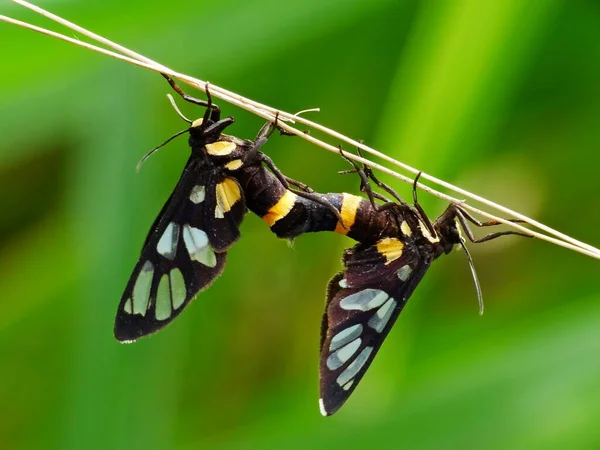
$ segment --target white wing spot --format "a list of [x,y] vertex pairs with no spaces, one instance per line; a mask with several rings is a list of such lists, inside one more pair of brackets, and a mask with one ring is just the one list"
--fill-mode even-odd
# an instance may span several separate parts
[[132,314],[132,302],[131,298],[128,298],[125,303],[124,306],[124,311],[129,314]]
[[209,267],[216,267],[216,256],[209,244],[208,237],[204,231],[186,224],[183,228],[183,236],[185,245],[191,259],[201,263]]
[[166,228],[157,245],[157,252],[166,258],[170,260],[174,260],[176,253],[177,246],[179,237],[180,229],[179,225],[171,221]]
[[169,284],[169,276],[165,273],[161,278],[158,288],[156,296],[155,309],[155,316],[157,320],[164,320],[168,319],[171,315],[171,296]]
[[338,284],[340,288],[348,288],[347,280],[344,278],[340,280]]
[[185,285],[185,281],[182,274],[180,270],[175,268],[170,271],[170,285],[172,301],[173,308],[176,310],[184,303],[187,293]]
[[199,204],[204,201],[205,197],[205,186],[197,185],[195,185],[192,189],[189,198],[194,204]]
[[351,388],[354,383],[354,380],[352,380],[350,381],[344,385],[342,387],[343,390],[347,391]]
[[397,275],[400,280],[404,282],[408,279],[412,272],[412,268],[408,264],[403,266],[397,271]]
[[142,267],[139,273],[133,289],[132,301],[133,305],[133,314],[140,314],[144,316],[147,310],[149,301],[151,287],[154,271],[153,265],[150,261],[146,261]]
[[334,351],[345,345],[361,335],[363,328],[361,324],[356,324],[345,329],[337,333],[331,340],[329,350]]
[[331,354],[328,358],[326,362],[327,367],[331,370],[336,370],[347,362],[358,349],[361,343],[361,339],[358,338],[353,341]]
[[377,289],[365,289],[363,290],[344,298],[340,303],[340,307],[345,310],[355,310],[368,311],[378,307],[384,303],[389,297],[384,291]]
[[384,305],[380,307],[376,313],[369,319],[368,324],[371,328],[375,329],[380,334],[386,326],[393,312],[396,305],[396,301],[391,297]]
[[370,355],[373,350],[373,347],[365,347],[357,357],[339,376],[336,381],[340,386],[345,386],[351,381],[353,381],[353,379],[362,368],[367,361]]

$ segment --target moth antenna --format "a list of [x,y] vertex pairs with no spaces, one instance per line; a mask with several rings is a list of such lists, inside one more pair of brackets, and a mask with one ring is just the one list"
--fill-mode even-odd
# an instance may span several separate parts
[[172,106],[180,117],[185,121],[189,123],[190,124],[192,124],[192,121],[185,116],[183,114],[179,109],[175,102],[175,101],[172,95],[171,94],[167,94],[167,96]]
[[316,107],[318,108],[314,108],[306,109],[302,110],[295,113],[294,116],[298,116],[305,113],[310,112],[320,112],[320,108]]
[[164,146],[177,137],[189,131],[189,129],[186,129],[179,132],[172,136],[162,143],[148,152],[141,158],[136,167],[136,172],[140,171],[141,167],[148,158],[157,151]]
[[[297,112],[292,116],[298,116],[305,113],[310,112],[320,112],[320,108],[311,108],[309,109],[305,109]],[[284,122],[288,122],[293,124],[297,123],[292,119],[290,118],[286,118],[278,117],[278,121]],[[279,113],[278,111],[277,114]]]
[[469,251],[465,244],[465,240],[461,236],[460,243],[467,257],[473,278],[475,285],[478,299],[479,309],[479,315],[483,315],[484,311],[484,306],[480,284],[478,279],[473,260]]

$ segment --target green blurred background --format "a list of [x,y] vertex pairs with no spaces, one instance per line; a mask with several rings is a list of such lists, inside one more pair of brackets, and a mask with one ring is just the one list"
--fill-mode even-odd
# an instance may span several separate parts
[[[358,390],[340,412],[329,418],[320,417],[317,404],[318,335],[326,282],[338,269],[342,249],[353,242],[334,234],[303,236],[292,247],[274,238],[260,219],[248,214],[223,276],[163,332],[131,345],[119,345],[111,335],[116,307],[149,226],[176,182],[188,153],[183,137],[149,160],[139,175],[133,170],[141,155],[184,126],[164,97],[171,90],[157,74],[6,24],[0,24],[0,106],[0,447],[10,449],[197,449],[363,448],[460,449],[600,448],[600,314],[597,261],[540,241],[510,238],[472,248],[486,300],[486,315],[478,317],[475,291],[464,255],[457,252],[436,262],[410,302]],[[39,5],[169,66],[287,111],[321,107],[311,118],[372,145],[405,162],[520,211],[591,244],[599,244],[600,210],[597,205],[600,127],[600,6],[597,1],[443,0],[428,2],[388,0],[307,0],[287,4],[276,0],[151,2],[106,0],[94,2],[45,1]],[[296,138],[275,137],[264,149],[287,174],[323,191],[357,191],[357,178],[335,174],[348,165],[339,158]],[[252,139],[263,120],[221,102],[225,112],[238,118],[230,132]],[[0,13],[60,29],[32,13],[5,1]],[[442,212],[445,204],[422,193],[421,200],[432,217]],[[411,188],[393,180],[394,186],[408,198]],[[201,114],[190,105],[180,105],[189,117]]]

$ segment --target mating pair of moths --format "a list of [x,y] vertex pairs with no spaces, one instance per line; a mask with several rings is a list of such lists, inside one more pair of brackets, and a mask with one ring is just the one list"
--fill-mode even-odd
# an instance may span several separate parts
[[[307,232],[332,231],[347,235],[359,243],[345,252],[343,258],[344,270],[332,278],[328,285],[326,306],[322,322],[320,350],[320,408],[323,415],[330,415],[337,411],[351,394],[365,373],[406,302],[434,260],[459,244],[466,251],[473,270],[472,262],[459,231],[459,225],[472,242],[479,242],[515,232],[494,233],[476,240],[467,224],[467,220],[478,226],[496,225],[496,222],[480,223],[459,206],[452,203],[433,224],[418,203],[413,189],[414,205],[407,204],[391,188],[377,181],[368,168],[355,168],[362,180],[362,189],[369,194],[369,200],[350,194],[317,194],[300,183],[283,176],[260,148],[277,128],[277,123],[266,123],[253,142],[222,133],[235,120],[231,117],[221,119],[219,109],[210,99],[206,102],[188,96],[170,79],[172,87],[187,100],[207,108],[203,118],[189,123],[189,137],[191,155],[176,187],[152,226],[119,305],[114,332],[119,341],[130,342],[161,329],[174,319],[201,290],[209,286],[223,271],[228,248],[240,237],[239,228],[247,209],[263,218],[278,237],[290,239]],[[396,202],[390,202],[370,189],[369,179],[394,196]],[[374,197],[387,203],[376,204]]]

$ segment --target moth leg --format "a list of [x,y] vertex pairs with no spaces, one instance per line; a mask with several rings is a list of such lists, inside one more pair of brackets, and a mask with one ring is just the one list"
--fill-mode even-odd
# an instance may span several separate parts
[[[299,196],[323,205],[327,207],[338,219],[342,223],[339,211],[335,206],[328,201],[322,198],[306,185],[302,183],[284,176],[282,172],[278,169],[272,160],[268,156],[261,152],[259,156],[262,161],[271,171],[284,187],[291,192]],[[295,189],[290,187],[290,184],[294,185],[300,188],[302,190]],[[288,179],[293,182],[289,184]]]
[[309,193],[314,193],[315,191],[307,185],[299,181],[283,175],[288,184],[296,187],[304,192]]
[[[244,162],[259,160],[264,162],[265,155],[261,152],[260,153],[260,148],[267,142],[272,135],[275,130],[279,128],[277,127],[278,119],[278,112],[275,113],[275,122],[267,122],[262,126],[257,135],[254,141],[254,146],[248,151],[244,157]],[[277,168],[277,172],[279,172]]]
[[[459,221],[461,226],[468,238],[473,243],[480,243],[492,240],[502,236],[511,235],[515,235],[532,238],[532,236],[522,232],[514,231],[507,231],[492,233],[489,234],[480,238],[475,238],[473,233],[467,222],[467,220],[479,227],[483,227],[501,225],[501,223],[497,221],[480,222],[463,209],[455,205],[455,215]],[[516,219],[509,221],[513,222],[523,222],[522,220]]]
[[[402,198],[395,190],[385,183],[376,178],[372,170],[369,166],[365,166],[365,171],[368,178],[372,181],[379,187],[385,191],[389,194],[401,204],[406,206],[406,202]],[[360,150],[359,153],[360,155]]]
[[[502,223],[496,220],[492,220],[484,222],[478,220],[469,213],[463,208],[456,206],[456,207],[465,218],[472,223],[478,227],[482,227],[502,225]],[[507,221],[514,223],[527,223],[526,221],[519,219],[507,219]]]
[[207,101],[196,98],[191,96],[184,92],[178,84],[169,76],[163,73],[161,74],[168,82],[172,89],[180,95],[184,100],[197,105],[202,106],[207,108],[207,112],[210,111],[208,114],[205,113],[204,121],[206,122],[209,118],[214,122],[218,122],[220,118],[221,111],[218,105],[212,102],[212,98],[209,91],[207,83],[206,89]]
[[276,111],[274,121],[270,121],[264,124],[260,130],[255,140],[257,150],[269,139],[275,130],[279,131],[281,135],[295,136],[293,135],[295,134],[287,132],[279,127],[278,123],[279,121],[279,111]]
[[[370,202],[373,209],[378,212],[394,208],[397,204],[378,193],[373,191],[369,180],[372,174],[369,167],[365,165],[361,168],[356,162],[346,156],[340,144],[338,148],[341,156],[352,165],[354,169],[345,171],[337,172],[341,174],[357,173],[361,179],[360,190],[366,194]],[[379,204],[374,201],[377,199],[383,201],[383,204]],[[377,184],[378,180],[374,179]]]
[[[400,204],[405,205],[406,203],[402,198],[395,190],[385,183],[376,178],[371,167],[366,164],[363,164],[363,170],[366,177],[372,181],[380,188],[389,194]],[[358,156],[363,157],[362,150],[358,147],[356,148]],[[352,163],[356,170],[357,167],[355,163]],[[388,199],[387,202],[391,202]]]

